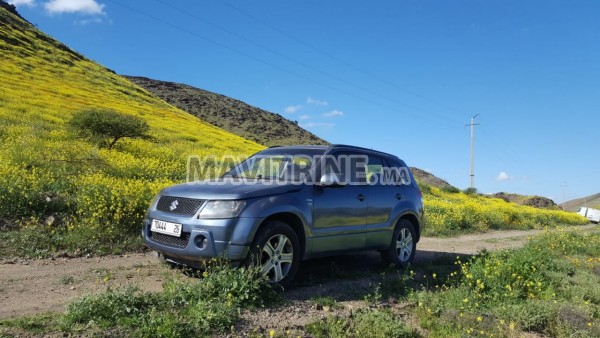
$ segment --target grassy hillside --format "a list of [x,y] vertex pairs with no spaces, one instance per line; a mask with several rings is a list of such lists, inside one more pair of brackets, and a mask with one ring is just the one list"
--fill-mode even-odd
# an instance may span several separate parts
[[451,192],[421,184],[424,195],[427,224],[425,235],[450,235],[468,231],[484,231],[492,229],[531,229],[549,226],[583,224],[588,223],[586,219],[574,213],[557,210],[542,209],[529,206],[520,205],[497,198],[472,194],[466,194],[462,192]]
[[269,146],[276,145],[311,144],[327,144],[327,142],[300,127],[296,123],[281,116],[247,104],[241,101],[222,95],[207,91],[184,84],[155,80],[143,77],[133,77],[127,76],[128,79],[169,103],[201,119],[247,139]]
[[428,172],[415,167],[411,167],[411,170],[414,176],[420,185],[425,185],[435,187],[443,190],[452,191],[458,191],[458,188],[454,187],[446,181]]
[[595,208],[600,208],[600,193],[572,200],[565,202],[565,210],[577,212],[580,208],[585,206]]
[[[34,247],[42,253],[59,249],[82,251],[124,246],[138,233],[143,214],[153,195],[162,187],[184,180],[187,155],[248,155],[264,147],[204,122],[164,102],[106,68],[89,60],[43,33],[5,8],[0,8],[0,181],[0,227],[12,227],[16,224],[28,229],[44,222],[39,231],[53,235],[56,242],[36,237],[28,239],[21,236],[23,246]],[[151,126],[149,139],[126,139],[119,141],[113,149],[100,149],[76,135],[67,128],[67,123],[75,112],[90,108],[109,109],[143,118]],[[0,239],[0,253],[7,242]]]

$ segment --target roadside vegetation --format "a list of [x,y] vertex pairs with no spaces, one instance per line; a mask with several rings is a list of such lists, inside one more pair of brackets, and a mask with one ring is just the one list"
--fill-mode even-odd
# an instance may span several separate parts
[[564,225],[577,225],[589,223],[586,219],[575,213],[565,212],[558,210],[541,209],[528,206],[523,206],[497,198],[484,197],[475,193],[466,193],[458,191],[448,191],[425,185],[421,185],[424,196],[424,201],[426,213],[426,222],[427,226],[424,233],[427,236],[454,235],[467,232],[477,232],[501,229],[536,229]]
[[245,312],[261,311],[266,307],[273,316],[288,306],[285,296],[276,294],[259,272],[252,269],[234,269],[225,264],[212,264],[197,278],[184,278],[166,281],[162,292],[150,293],[132,289],[110,290],[103,294],[83,297],[71,303],[63,314],[51,314],[0,321],[0,334],[49,334],[63,332],[74,335],[92,336],[97,335],[156,337],[198,336],[303,337],[521,337],[527,333],[553,337],[600,337],[600,228],[587,231],[554,230],[530,239],[523,248],[492,252],[483,252],[470,258],[457,258],[453,264],[433,264],[410,268],[404,271],[386,271],[368,293],[354,295],[351,309],[332,296],[316,296],[305,301],[324,311],[306,325],[275,330],[267,327],[255,327],[252,322],[239,322]]
[[524,248],[490,253],[483,253],[469,260],[456,260],[458,270],[441,279],[432,278],[436,283],[435,288],[415,293],[410,297],[418,303],[416,313],[420,326],[428,331],[432,337],[461,337],[468,336],[491,337],[520,337],[523,332],[530,331],[554,337],[600,337],[600,248],[600,233],[596,231],[585,233],[570,232],[561,230],[542,235],[529,241]]
[[163,291],[158,293],[144,292],[132,287],[118,290],[109,290],[103,294],[86,296],[71,303],[63,315],[46,315],[0,322],[0,336],[3,332],[1,327],[9,327],[32,333],[45,333],[60,332],[76,335],[94,336],[109,332],[111,336],[170,337],[210,336],[228,331],[238,319],[242,310],[263,307],[277,303],[279,298],[258,269],[234,269],[221,262],[213,262],[197,278],[171,279],[163,284]]

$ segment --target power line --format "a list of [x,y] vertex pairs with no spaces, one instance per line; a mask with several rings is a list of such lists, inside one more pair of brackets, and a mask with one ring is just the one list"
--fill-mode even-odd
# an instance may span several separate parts
[[270,47],[254,41],[246,37],[205,19],[186,10],[182,9],[162,0],[154,0],[154,1],[206,24],[249,43],[257,47],[267,51],[287,60],[318,73],[373,95],[390,101],[412,109],[417,110],[435,117],[443,119],[450,123],[457,123],[457,122],[443,115],[436,114],[421,108],[400,101],[394,98],[387,96],[355,83],[347,80],[336,75],[308,64],[302,61],[286,55]]
[[129,6],[118,1],[112,0],[107,0],[115,4],[138,14],[149,18],[175,29],[186,33],[208,42],[235,53],[270,67],[297,77],[335,91],[339,92],[348,96],[392,111],[422,119],[426,119],[433,123],[451,128],[456,128],[456,125],[454,125],[431,119],[428,119],[427,117],[389,106],[380,103],[354,94],[350,92],[308,77],[274,64],[231,47],[225,44],[169,22],[153,15]]
[[267,27],[283,35],[332,59],[340,63],[374,79],[408,93],[423,100],[439,106],[448,110],[461,113],[457,109],[453,108],[410,90],[400,86],[386,79],[376,75],[344,60],[295,36],[259,18],[224,0],[218,0],[223,4],[258,22]]

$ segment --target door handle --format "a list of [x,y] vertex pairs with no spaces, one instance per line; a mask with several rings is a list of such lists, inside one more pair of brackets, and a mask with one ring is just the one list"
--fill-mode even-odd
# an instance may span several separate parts
[[398,193],[395,195],[396,199],[400,200],[404,197],[399,193]]
[[361,194],[359,194],[356,198],[362,202],[363,201],[367,198],[367,197]]

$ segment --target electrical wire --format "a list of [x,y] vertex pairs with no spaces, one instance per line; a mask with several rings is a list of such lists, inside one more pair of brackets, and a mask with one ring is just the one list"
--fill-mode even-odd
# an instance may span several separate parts
[[161,0],[154,0],[154,1],[180,13],[184,14],[192,18],[235,37],[276,55],[284,59],[292,62],[325,76],[351,86],[375,96],[382,98],[411,109],[419,111],[437,118],[443,119],[450,123],[460,124],[457,122],[443,115],[433,113],[424,109],[400,101],[394,98],[385,95],[360,85],[321,69],[313,66],[295,58],[286,55],[270,47],[252,40],[246,37],[221,26],[192,13],[188,11],[175,6],[168,2]]
[[459,127],[456,125],[428,118],[425,116],[388,106],[372,100],[354,94],[345,90],[311,78],[296,72],[292,71],[259,58],[242,51],[236,49],[225,44],[192,31],[151,14],[129,6],[119,1],[113,0],[106,0],[121,7],[161,23],[172,28],[186,33],[210,43],[250,59],[267,66],[278,70],[321,86],[341,93],[345,95],[386,109],[391,111],[421,119],[429,120],[430,122],[453,129]]

